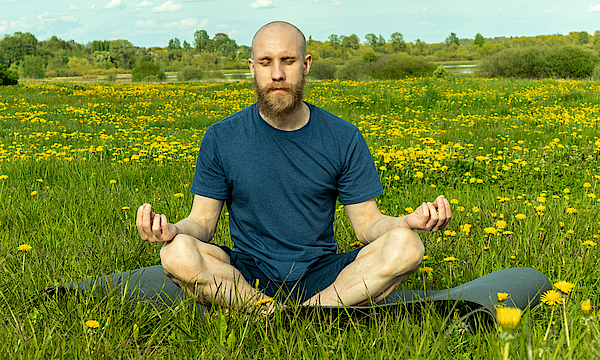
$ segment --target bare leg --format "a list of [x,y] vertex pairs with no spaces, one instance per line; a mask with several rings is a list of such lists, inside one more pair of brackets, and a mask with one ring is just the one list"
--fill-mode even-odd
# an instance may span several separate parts
[[165,274],[181,287],[185,289],[197,302],[208,305],[218,304],[224,307],[239,309],[263,299],[270,298],[249,284],[238,270],[230,264],[230,258],[223,250],[216,246],[202,242],[190,236],[181,234],[163,246],[160,255]]
[[307,300],[303,305],[312,305],[335,306],[342,304],[350,306],[355,305],[365,305],[371,302],[380,302],[393,291],[419,267],[424,253],[424,247],[418,235],[412,230],[405,228],[396,228],[386,233],[360,250],[355,260],[342,270],[332,285]]

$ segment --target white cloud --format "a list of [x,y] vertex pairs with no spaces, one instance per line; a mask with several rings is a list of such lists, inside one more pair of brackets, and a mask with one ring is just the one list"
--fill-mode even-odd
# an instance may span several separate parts
[[66,21],[69,22],[74,22],[78,21],[76,19],[73,15],[62,15],[61,17],[60,15],[60,20]]
[[428,9],[424,8],[423,7],[422,12],[426,12],[426,10]]
[[197,18],[186,18],[182,20],[181,19],[180,26],[183,27],[191,27],[195,26],[198,22]]
[[47,22],[51,22],[59,20],[63,21],[72,22],[77,22],[77,19],[72,15],[63,15],[59,13],[52,13],[48,11],[47,11],[42,14],[38,15],[37,17],[40,21],[41,25],[42,24],[47,21]]
[[122,4],[121,0],[111,0],[110,3],[109,3],[103,7],[103,9],[107,9],[121,7],[122,5]]
[[596,5],[591,5],[584,11],[589,12],[600,12],[600,4],[594,4]]
[[179,23],[175,22],[169,22],[164,25],[164,27],[168,29],[175,28],[179,26]]
[[340,1],[335,0],[334,2],[333,0],[331,5],[337,6],[339,5],[341,5],[344,4]]
[[93,4],[88,8],[93,9],[97,8],[96,7],[96,6],[97,5]]
[[80,8],[75,5],[76,4],[71,4],[70,6],[70,10],[77,10]]
[[155,4],[152,2],[150,2],[146,0],[143,1],[136,6],[141,7],[153,6]]
[[169,0],[162,4],[162,5],[154,7],[152,10],[154,12],[159,12],[176,11],[182,8],[184,6],[180,4],[174,4],[172,0]]
[[255,9],[262,8],[268,8],[273,7],[272,1],[270,0],[255,0],[257,1],[253,2],[250,6]]
[[152,20],[147,20],[145,21],[140,19],[138,20],[137,20],[135,25],[136,27],[145,28],[151,28],[155,26],[155,20],[151,19]]
[[555,12],[555,11],[551,9],[547,9],[543,11],[543,14],[550,14]]
[[224,29],[228,28],[228,25],[223,23],[219,24],[215,27],[218,29]]
[[5,21],[1,21],[0,24],[0,33],[4,33],[7,29],[7,22]]
[[31,27],[28,22],[27,16],[23,16],[20,20],[11,21],[10,23],[10,27],[13,29],[24,30],[28,29]]

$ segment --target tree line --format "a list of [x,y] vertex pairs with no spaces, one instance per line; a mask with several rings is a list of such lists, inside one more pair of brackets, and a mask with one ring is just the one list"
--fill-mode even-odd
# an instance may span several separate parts
[[[164,47],[139,47],[124,39],[114,40],[97,40],[84,44],[63,40],[55,36],[40,42],[33,34],[20,32],[4,36],[0,42],[0,71],[14,71],[24,78],[35,78],[73,76],[93,76],[102,75],[115,79],[117,73],[129,73],[137,66],[142,66],[154,76],[170,71],[177,72],[183,80],[219,75],[218,71],[226,69],[246,69],[251,50],[249,46],[239,45],[225,33],[218,33],[211,37],[206,30],[195,30],[192,42],[172,37]],[[487,59],[511,49],[534,48],[541,54],[552,48],[568,46],[575,47],[600,57],[600,30],[592,35],[583,31],[563,35],[559,34],[530,37],[502,37],[486,38],[478,32],[473,38],[459,38],[456,33],[450,33],[442,43],[427,43],[418,39],[407,43],[401,33],[395,32],[386,39],[380,34],[368,33],[361,39],[357,34],[343,35],[331,34],[326,41],[314,40],[310,35],[307,41],[307,51],[313,56],[315,68],[314,76],[322,78],[377,78],[389,76],[412,76],[433,71],[431,62],[450,61],[469,61]],[[412,71],[396,71],[391,67],[399,65],[412,67]]]

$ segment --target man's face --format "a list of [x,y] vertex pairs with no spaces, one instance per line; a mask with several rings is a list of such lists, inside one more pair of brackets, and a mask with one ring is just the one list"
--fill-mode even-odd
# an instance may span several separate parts
[[254,59],[249,59],[249,65],[254,78],[254,85],[260,111],[267,117],[282,119],[293,113],[302,105],[305,76],[310,66],[311,58],[302,54],[297,33],[286,27],[276,27],[265,29],[258,34],[253,44]]

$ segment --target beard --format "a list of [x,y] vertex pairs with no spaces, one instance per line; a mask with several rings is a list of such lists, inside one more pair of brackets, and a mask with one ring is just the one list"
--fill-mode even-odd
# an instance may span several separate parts
[[[280,83],[276,82],[262,87],[258,84],[256,78],[254,78],[254,87],[257,98],[258,108],[261,113],[268,118],[275,119],[284,119],[297,111],[301,106],[303,102],[303,94],[305,83],[305,76],[303,73],[301,78],[296,84],[284,83]],[[277,89],[285,90],[282,92],[273,92]]]

